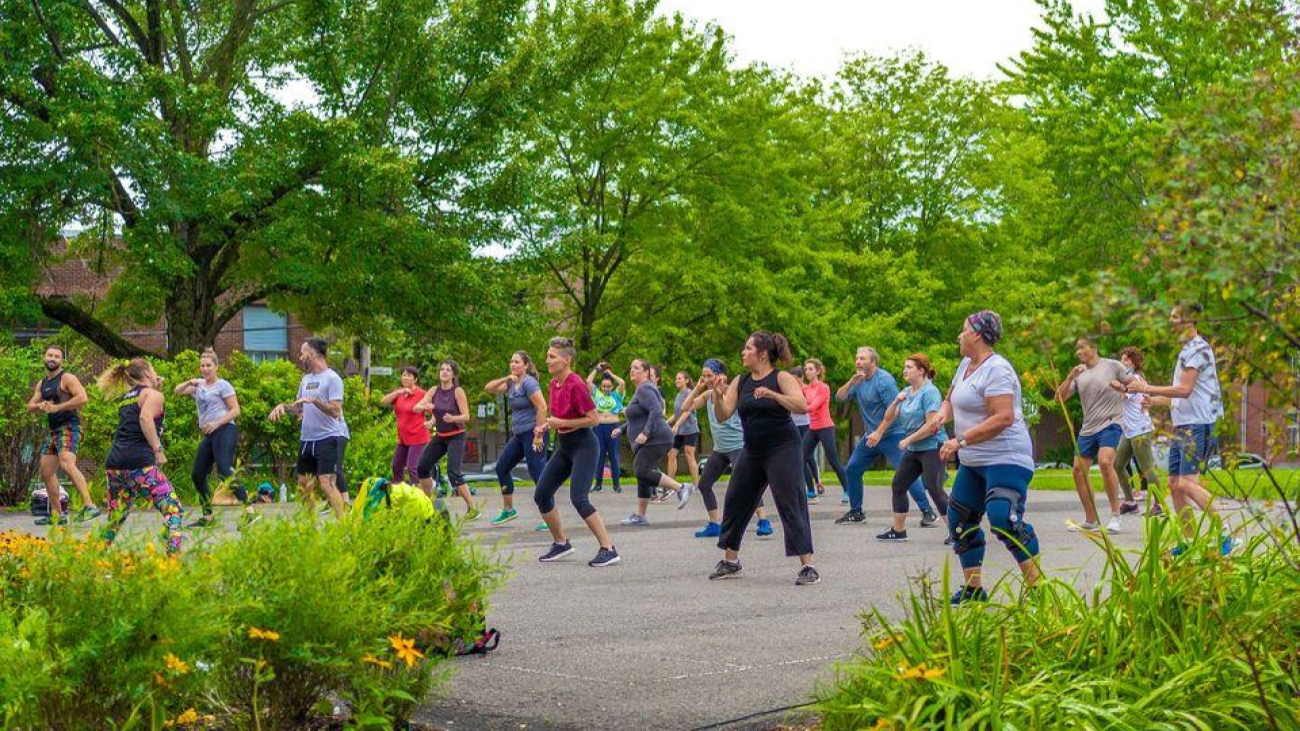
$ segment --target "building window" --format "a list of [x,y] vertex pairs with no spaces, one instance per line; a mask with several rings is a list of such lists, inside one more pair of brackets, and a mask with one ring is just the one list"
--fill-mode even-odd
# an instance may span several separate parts
[[263,306],[250,306],[243,309],[243,350],[248,357],[255,362],[288,358],[288,324],[286,316],[274,312]]

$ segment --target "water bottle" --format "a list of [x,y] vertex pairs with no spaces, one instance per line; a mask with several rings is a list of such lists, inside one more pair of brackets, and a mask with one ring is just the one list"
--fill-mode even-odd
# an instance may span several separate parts
[[280,503],[284,503],[288,502],[288,495],[287,486],[281,482],[279,490],[279,499]]

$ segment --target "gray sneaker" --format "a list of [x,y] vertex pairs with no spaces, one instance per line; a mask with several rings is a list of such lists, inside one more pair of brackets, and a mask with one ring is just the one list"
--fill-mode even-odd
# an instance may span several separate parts
[[620,524],[626,526],[648,526],[651,524],[646,517],[635,513],[620,521]]
[[688,503],[696,487],[691,483],[683,483],[678,492],[678,510],[683,509]]
[[738,578],[741,571],[741,566],[739,561],[731,562],[724,559],[717,563],[714,570],[708,577],[711,580],[716,580]]
[[801,586],[815,584],[820,582],[820,577],[816,569],[811,565],[804,565],[797,576],[795,584]]

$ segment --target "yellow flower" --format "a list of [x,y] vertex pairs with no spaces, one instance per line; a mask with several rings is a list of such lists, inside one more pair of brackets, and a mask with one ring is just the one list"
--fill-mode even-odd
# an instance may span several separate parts
[[892,636],[889,636],[877,641],[873,645],[874,649],[878,651],[890,646],[896,642],[896,638]]
[[174,724],[177,726],[184,726],[193,725],[199,722],[199,716],[197,712],[194,708],[189,708],[174,719]]
[[405,639],[399,633],[390,637],[390,644],[397,654],[400,660],[404,660],[409,668],[414,666],[417,659],[426,657],[421,652],[414,647],[415,639]]
[[892,724],[884,718],[879,718],[876,723],[872,728],[872,731],[887,731],[892,728]]
[[946,669],[942,668],[927,668],[926,663],[921,663],[916,666],[911,668],[904,666],[899,666],[899,674],[895,675],[896,679],[912,679],[933,680],[943,677],[946,673]]
[[273,642],[278,642],[280,636],[277,632],[270,630],[264,630],[250,626],[248,634],[249,638],[253,639],[262,640]]
[[164,657],[167,670],[178,675],[188,673],[191,667],[174,654],[169,653]]
[[379,659],[370,654],[368,654],[363,657],[363,661],[386,669],[392,669],[392,664],[391,662]]

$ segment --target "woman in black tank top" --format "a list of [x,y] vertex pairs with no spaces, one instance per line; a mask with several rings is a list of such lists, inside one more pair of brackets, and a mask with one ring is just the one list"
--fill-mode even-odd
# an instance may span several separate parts
[[135,358],[128,363],[115,366],[106,371],[98,380],[101,391],[107,394],[120,394],[118,413],[119,423],[105,464],[108,481],[110,517],[102,536],[111,543],[129,515],[136,499],[148,499],[164,517],[168,553],[177,553],[181,547],[183,510],[168,479],[159,469],[166,461],[161,440],[164,410],[164,397],[158,389],[161,381],[149,362],[141,358]]
[[807,413],[807,404],[798,381],[790,374],[776,370],[777,365],[790,360],[789,344],[782,335],[759,331],[748,339],[741,354],[742,364],[748,371],[727,384],[718,378],[715,396],[715,418],[724,422],[735,410],[739,413],[744,436],[743,447],[736,461],[724,501],[722,525],[718,546],[726,552],[709,579],[737,578],[740,573],[739,551],[742,537],[766,487],[770,485],[784,530],[786,555],[799,557],[802,567],[796,579],[797,586],[818,583],[820,579],[814,566],[810,523],[803,483],[803,453],[798,431],[791,419],[791,413]]

